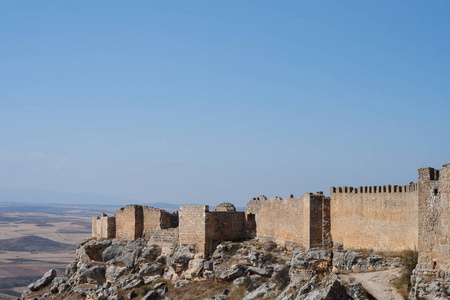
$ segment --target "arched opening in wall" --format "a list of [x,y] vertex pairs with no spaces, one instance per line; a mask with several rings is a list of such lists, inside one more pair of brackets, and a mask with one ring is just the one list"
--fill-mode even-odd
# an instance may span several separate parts
[[433,195],[437,195],[438,193],[438,189],[434,189],[433,191]]

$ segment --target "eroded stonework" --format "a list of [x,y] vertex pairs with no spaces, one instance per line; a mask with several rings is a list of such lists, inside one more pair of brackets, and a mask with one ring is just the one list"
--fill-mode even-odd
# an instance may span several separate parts
[[[404,250],[419,250],[419,262],[413,277],[412,298],[420,298],[427,290],[436,289],[436,297],[442,294],[444,298],[450,282],[450,164],[445,164],[440,170],[429,168],[421,168],[418,172],[418,182],[402,186],[393,185],[357,187],[331,187],[329,197],[324,196],[322,192],[306,194],[295,199],[293,195],[285,199],[278,197],[268,199],[264,196],[253,198],[248,204],[245,212],[238,212],[230,202],[218,205],[214,211],[209,211],[209,206],[182,206],[179,212],[171,214],[159,209],[137,205],[130,205],[118,210],[115,216],[94,217],[92,224],[92,236],[97,239],[118,237],[127,240],[134,240],[142,237],[160,243],[166,242],[176,245],[195,244],[195,252],[205,255],[212,253],[221,241],[249,239],[269,240],[288,248],[298,247],[327,249],[338,245],[345,249],[396,252]],[[424,282],[438,282],[437,287],[424,285]]]

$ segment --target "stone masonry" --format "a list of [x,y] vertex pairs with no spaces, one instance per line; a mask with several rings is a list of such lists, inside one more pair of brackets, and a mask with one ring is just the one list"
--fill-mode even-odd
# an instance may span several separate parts
[[342,245],[348,249],[362,249],[378,251],[399,251],[407,249],[417,249],[418,243],[418,199],[417,184],[412,184],[405,186],[376,186],[355,188],[351,187],[330,188],[331,202],[331,234],[334,243]]
[[422,274],[426,273],[434,276],[450,278],[450,242],[449,238],[450,224],[450,164],[445,164],[439,171],[432,168],[425,168],[419,169],[419,180],[418,184],[419,190],[419,261],[417,271]]
[[329,222],[329,211],[325,207],[329,202],[329,198],[324,196],[322,192],[315,194],[309,193],[297,198],[290,197],[285,199],[278,197],[268,199],[263,196],[252,200],[246,210],[247,215],[256,215],[257,224],[256,237],[261,240],[271,240],[281,245],[289,247],[302,246],[306,248],[324,247],[331,246],[328,226]]
[[107,216],[106,214],[102,213],[103,214],[99,217],[97,216],[93,217],[92,224],[92,237],[95,238],[114,238],[116,235],[116,228],[115,217],[113,216]]
[[209,255],[221,241],[255,238],[262,240],[271,240],[284,247],[325,248],[340,244],[344,249],[361,250],[388,251],[419,250],[419,263],[415,272],[416,276],[431,276],[450,280],[450,164],[445,164],[440,170],[429,168],[421,168],[418,172],[418,182],[402,186],[393,185],[360,187],[331,187],[329,197],[324,196],[322,192],[306,194],[297,198],[291,197],[284,199],[277,197],[268,200],[265,196],[254,198],[248,204],[245,212],[237,212],[231,203],[220,204],[213,212],[205,205],[182,205],[179,212],[171,214],[159,209],[137,205],[129,205],[116,211],[116,216],[94,217],[92,221],[92,238],[121,238],[127,240],[132,240],[143,237],[156,243],[168,242],[176,245],[194,244],[198,254]]
[[116,211],[116,237],[120,237],[126,240],[134,240],[143,237],[143,227],[144,223],[143,218],[143,210],[142,206],[138,205],[128,205]]
[[227,204],[227,208],[222,210],[226,205],[222,205],[217,211],[210,212],[209,207],[204,205],[192,206],[181,206],[180,211],[179,241],[180,245],[187,244],[192,244],[196,245],[196,252],[206,255],[214,251],[215,247],[222,241],[229,240],[241,240],[246,238],[245,212],[236,212],[234,207]]

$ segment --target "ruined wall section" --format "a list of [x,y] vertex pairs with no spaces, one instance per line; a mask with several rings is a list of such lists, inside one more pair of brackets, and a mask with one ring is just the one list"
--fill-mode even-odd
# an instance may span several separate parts
[[207,254],[211,251],[209,243],[207,243],[207,230],[206,226],[207,222],[207,215],[209,211],[209,206],[205,205],[184,205],[180,207],[179,218],[179,245],[183,245],[192,244],[196,245],[196,249],[197,253]]
[[220,242],[224,241],[241,240],[246,238],[246,217],[245,212],[227,211],[218,211],[210,212],[208,206],[198,205],[181,206],[179,217],[179,244],[195,244],[197,252],[206,255],[212,252]]
[[256,197],[252,199],[252,200],[248,202],[245,212],[246,216],[246,234],[247,238],[256,238],[257,234],[257,230],[259,222],[259,214],[261,206],[267,201],[267,197],[263,195],[262,196]]
[[370,249],[376,251],[401,251],[407,249],[415,250],[418,245],[418,191],[417,184],[412,183],[405,186],[375,186],[354,188],[350,187],[330,188],[331,202],[331,234],[334,244],[341,244],[348,249]]
[[417,268],[418,272],[423,271],[428,275],[439,276],[440,271],[450,271],[450,242],[449,238],[450,222],[450,164],[445,164],[442,169],[438,170],[431,168],[419,168],[419,262]]
[[332,243],[329,231],[330,224],[329,219],[329,199],[320,192],[315,194],[309,193],[297,198],[292,197],[284,199],[277,197],[268,199],[270,200],[260,201],[259,206],[257,228],[257,238],[261,240],[271,240],[280,245],[290,247],[301,246],[306,248],[325,247],[330,247]]
[[101,239],[102,238],[101,229],[100,217],[96,216],[95,215],[92,219],[92,238],[99,239]]
[[164,210],[147,206],[143,206],[143,233],[145,236],[149,232],[155,229],[165,229],[178,227],[178,213],[170,213]]
[[143,209],[143,229],[144,233],[149,229],[159,228],[159,229],[163,228],[167,228],[170,227],[170,214],[160,209],[151,207],[144,206]]
[[143,207],[139,205],[128,205],[116,211],[116,237],[121,238],[127,240],[134,240],[140,238],[142,238],[143,234],[144,223],[143,216]]
[[178,245],[179,241],[178,218],[178,213],[170,213],[164,210],[147,206],[143,206],[143,237],[148,240],[148,243],[152,244],[156,244],[169,251],[171,249]]
[[280,245],[286,246],[293,245],[306,245],[306,241],[304,235],[304,220],[303,197],[283,199],[279,197],[274,197],[261,203],[257,223],[257,238],[262,241],[269,240],[273,241]]
[[206,220],[207,224],[206,241],[209,245],[208,248],[212,251],[216,248],[218,244],[223,241],[230,241],[241,240],[246,238],[246,217],[245,212],[227,211],[214,211],[207,214]]
[[92,222],[92,237],[97,239],[114,238],[116,233],[115,230],[115,217],[113,216],[107,216],[106,214],[102,213],[103,214],[99,217],[97,216],[93,217]]
[[245,239],[245,212],[210,212],[207,216],[207,222],[209,225],[208,238],[219,241],[230,240],[228,241],[236,240]]

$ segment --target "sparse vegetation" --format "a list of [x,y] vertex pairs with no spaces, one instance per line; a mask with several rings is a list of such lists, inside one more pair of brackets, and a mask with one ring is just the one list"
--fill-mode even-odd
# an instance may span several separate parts
[[230,299],[242,299],[245,294],[245,288],[243,285],[240,289],[232,290],[232,283],[218,282],[210,279],[208,280],[204,280],[192,282],[182,287],[175,289],[169,289],[169,292],[165,295],[170,299],[185,300],[196,299],[213,298],[220,294],[225,290],[229,290],[230,294],[229,295]]
[[277,285],[279,290],[283,289],[288,285],[290,281],[289,272],[289,268],[288,266],[284,266],[279,272],[275,273],[274,278],[274,280]]
[[411,287],[410,285],[411,277],[413,271],[417,264],[418,260],[418,252],[411,250],[406,250],[401,253],[403,271],[400,277],[396,280],[395,285],[400,294],[406,299],[408,299],[408,294]]

